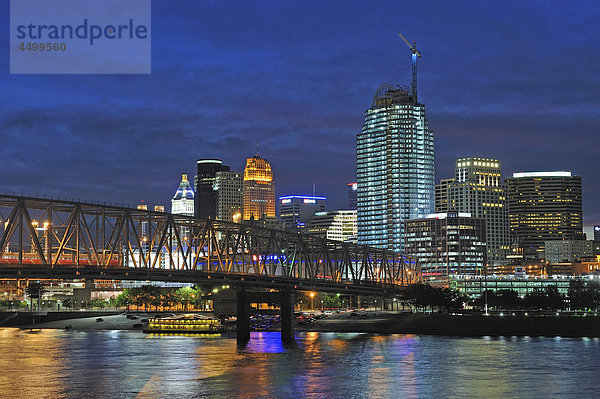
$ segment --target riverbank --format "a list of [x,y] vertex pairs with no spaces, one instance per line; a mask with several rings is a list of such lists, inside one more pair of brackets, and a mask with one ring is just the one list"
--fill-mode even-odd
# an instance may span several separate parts
[[86,318],[93,318],[94,320],[98,317],[103,317],[120,314],[120,311],[66,311],[62,312],[58,311],[54,312],[43,312],[0,312],[0,328],[5,327],[18,327],[43,324],[46,324],[50,322],[57,322],[59,323],[68,320],[74,320]]
[[397,312],[361,312],[369,318],[361,319],[353,319],[351,313],[341,313],[316,322],[310,327],[310,331],[351,332],[418,334],[456,336],[552,336],[575,337],[600,337],[600,317],[592,316],[552,315],[530,315],[518,314],[514,316],[510,313],[504,316],[424,314],[416,314]]
[[[296,331],[337,332],[377,333],[390,334],[412,334],[458,336],[472,337],[477,336],[551,336],[574,337],[600,337],[600,317],[589,316],[585,317],[577,316],[526,315],[522,314],[513,316],[510,314],[501,316],[425,314],[416,314],[397,312],[366,311],[353,314],[350,312],[335,314],[308,325],[296,326]],[[142,321],[152,315],[143,313],[137,315],[138,319],[129,319],[123,314],[110,314],[106,312],[64,312],[63,317],[71,315],[71,318],[32,323],[27,322],[9,325],[3,324],[2,327],[12,327],[44,329],[63,329],[67,327],[74,330],[142,330]]]

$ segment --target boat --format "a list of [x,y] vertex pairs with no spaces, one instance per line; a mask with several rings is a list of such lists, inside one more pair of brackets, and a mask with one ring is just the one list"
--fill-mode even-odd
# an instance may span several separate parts
[[149,318],[147,325],[143,331],[146,333],[177,334],[215,334],[224,332],[225,330],[219,319],[194,315],[184,315],[166,318]]

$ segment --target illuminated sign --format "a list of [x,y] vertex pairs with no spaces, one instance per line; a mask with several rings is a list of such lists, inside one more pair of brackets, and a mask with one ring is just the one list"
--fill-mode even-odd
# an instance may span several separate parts
[[600,232],[600,225],[596,225],[595,227],[594,225],[594,231],[596,232]]
[[291,203],[292,200],[290,199],[282,199],[281,202],[282,204],[286,204]]
[[357,190],[357,183],[353,183],[355,184],[352,184],[352,190],[355,191]]
[[306,204],[315,204],[316,202],[316,200],[314,199],[310,199],[306,198],[302,201]]

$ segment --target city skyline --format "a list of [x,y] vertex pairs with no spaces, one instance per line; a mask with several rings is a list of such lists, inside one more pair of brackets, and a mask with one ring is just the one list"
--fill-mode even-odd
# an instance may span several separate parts
[[[361,15],[364,5],[350,2],[344,9],[323,5],[315,18],[310,5],[241,6],[234,12],[226,6],[186,3],[180,11],[154,4],[153,74],[146,76],[31,76],[3,75],[0,84],[6,94],[0,113],[0,131],[4,137],[3,156],[9,160],[1,186],[10,191],[136,204],[143,198],[146,202],[167,204],[182,171],[193,177],[196,158],[220,158],[239,173],[246,157],[251,156],[258,141],[261,154],[272,163],[278,195],[309,194],[315,182],[317,194],[327,196],[330,209],[345,209],[347,200],[346,184],[355,180],[354,139],[362,124],[361,116],[380,83],[410,85],[410,52],[396,35],[399,30],[410,40],[416,40],[423,57],[419,65],[419,100],[427,104],[429,121],[436,136],[436,183],[451,176],[455,160],[461,157],[491,157],[503,162],[503,179],[518,171],[570,170],[583,177],[584,229],[590,238],[591,225],[600,224],[600,177],[595,158],[598,94],[595,67],[599,58],[590,21],[600,10],[594,5],[579,9],[560,4],[550,9],[541,2],[524,5],[466,3],[459,8],[446,4],[394,6],[390,3],[370,6],[369,17]],[[258,20],[249,22],[246,15],[254,10]],[[1,22],[8,27],[7,4]],[[341,23],[329,24],[338,11]],[[132,187],[130,177],[135,176],[139,183]],[[181,21],[181,27],[173,28],[173,20]],[[8,57],[4,57],[3,66],[7,71]]]

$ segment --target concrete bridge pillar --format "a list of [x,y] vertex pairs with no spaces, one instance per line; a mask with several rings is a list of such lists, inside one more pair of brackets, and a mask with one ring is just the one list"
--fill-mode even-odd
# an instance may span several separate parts
[[248,293],[245,289],[241,289],[241,290],[237,292],[237,340],[238,344],[245,345],[249,341],[250,337],[250,299]]
[[280,290],[280,311],[281,333],[281,340],[284,342],[290,342],[294,341],[294,324],[295,320],[294,315],[294,295],[292,291],[288,289]]

